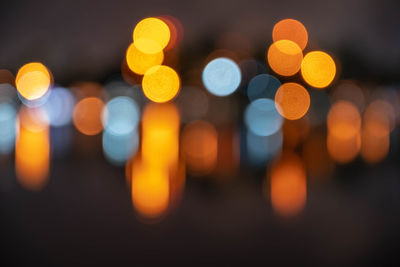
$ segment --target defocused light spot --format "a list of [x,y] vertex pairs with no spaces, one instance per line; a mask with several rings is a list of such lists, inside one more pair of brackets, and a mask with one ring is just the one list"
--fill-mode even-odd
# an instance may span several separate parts
[[166,102],[172,99],[176,96],[179,91],[180,87],[180,80],[178,74],[171,68],[166,66],[158,65],[151,68],[146,72],[143,78],[142,83],[143,92],[147,98],[154,102],[161,103]]
[[10,103],[5,102],[0,104],[0,154],[9,154],[13,150],[14,146],[15,139],[16,133],[16,108]]
[[266,136],[261,136],[253,134],[251,131],[247,131],[246,136],[246,141],[247,153],[248,161],[253,165],[262,166],[264,167],[268,160],[280,153],[282,148],[282,142],[283,140],[282,131],[278,131],[272,135]]
[[332,93],[331,95],[331,99],[332,103],[336,102],[340,100],[345,100],[352,103],[358,107],[359,111],[363,111],[365,107],[365,97],[363,92],[361,88],[354,82],[350,80],[343,80],[345,81],[340,81],[338,85],[334,88]]
[[149,54],[153,54],[159,52],[167,46],[170,39],[170,32],[169,28],[166,23],[161,20],[161,19],[150,17],[142,20],[137,24],[135,28],[133,33],[133,37],[134,43],[138,49],[144,53]]
[[128,48],[126,54],[126,61],[130,70],[137,74],[142,75],[144,75],[148,69],[152,67],[157,65],[161,65],[164,59],[164,54],[162,50],[156,53],[148,54],[150,53],[144,53],[137,49],[135,45],[132,43]]
[[307,172],[310,176],[319,178],[320,179],[325,179],[330,176],[334,169],[334,162],[330,157],[328,153],[325,135],[321,133],[313,133],[304,143],[302,149],[302,158],[306,166]]
[[164,213],[168,207],[170,190],[169,188],[168,173],[163,169],[157,168],[153,168],[142,163],[132,165],[132,198],[133,204],[137,212],[145,218],[150,219],[154,219],[159,217],[164,214]]
[[13,86],[15,86],[15,78],[14,76],[9,70],[5,69],[0,69],[0,84],[7,84]]
[[289,152],[285,152],[279,161],[272,166],[271,171],[271,204],[274,209],[279,215],[286,216],[292,216],[296,215],[302,211],[306,203],[306,197],[307,193],[306,184],[306,175],[305,170],[300,158],[295,154]]
[[275,77],[271,75],[267,74],[259,74],[250,80],[250,81],[247,88],[247,95],[250,101],[253,101],[259,98],[267,98],[274,99],[275,95],[276,92],[281,85],[280,81]]
[[353,138],[358,135],[361,127],[361,119],[360,114],[358,110],[355,105],[347,101],[342,100],[335,103],[331,108],[328,114],[327,123],[328,131],[334,136],[338,138],[345,139]]
[[295,42],[303,51],[306,46],[308,41],[308,34],[306,29],[302,23],[294,19],[285,19],[280,21],[274,26],[272,35],[274,43],[275,42],[281,40],[289,40]]
[[316,88],[324,88],[330,85],[334,78],[336,74],[336,66],[334,61],[330,55],[321,51],[313,51],[306,54],[301,64],[301,73],[304,80],[310,85]]
[[139,108],[136,103],[129,97],[124,96],[120,96],[114,98],[105,105],[107,106],[103,109],[102,116],[102,120],[105,130],[115,135],[124,135],[132,133],[136,128],[139,122],[139,118],[140,114]]
[[301,119],[297,120],[285,120],[282,127],[284,143],[284,147],[293,149],[303,142],[307,137],[310,131],[310,125],[309,121],[307,117],[302,117]]
[[185,126],[183,130],[182,135],[181,145],[183,154],[189,171],[196,175],[203,175],[208,174],[215,168],[217,160],[218,146],[218,135],[215,127],[211,124],[205,121],[195,121]]
[[261,136],[268,136],[273,134],[277,132],[281,127],[284,119],[280,116],[275,107],[274,101],[270,99],[265,99],[261,98],[254,101],[249,104],[245,111],[244,119],[247,127],[251,131],[255,134]]
[[136,153],[138,148],[139,140],[138,132],[135,130],[124,134],[118,135],[113,132],[105,130],[103,133],[102,143],[103,145],[103,150],[106,157],[110,162],[116,165],[122,165]]
[[70,91],[64,88],[56,88],[51,90],[50,94],[48,98],[43,107],[47,114],[49,118],[49,122],[51,126],[59,127],[69,124],[72,118],[73,108],[74,110],[75,101],[74,97]]
[[51,84],[51,79],[49,71],[43,64],[34,62],[35,63],[29,63],[21,67],[18,72],[16,78],[16,86],[19,93],[25,98],[29,100],[34,100],[39,98],[43,96],[48,91]]
[[35,111],[30,112],[27,108],[22,108],[19,113],[19,133],[16,140],[15,151],[15,165],[17,177],[20,184],[27,189],[36,191],[41,189],[46,183],[48,178],[50,153],[49,136],[49,130],[48,125],[44,123],[42,119],[34,116],[34,114],[41,114],[45,112]]
[[275,42],[269,47],[267,55],[267,59],[270,66],[273,71],[280,75],[285,76],[291,76],[297,73],[300,69],[303,58],[302,50],[295,42],[288,40],[280,40]]
[[310,104],[310,98],[309,94],[306,89],[302,86],[296,83],[286,83],[280,86],[275,96],[275,101],[276,107],[278,111],[281,115],[287,119],[291,120],[295,120],[300,118],[304,116],[307,112],[309,108]]
[[360,151],[361,145],[361,137],[358,132],[357,135],[344,138],[338,137],[333,134],[328,133],[327,142],[327,147],[329,154],[333,160],[337,162],[342,164],[347,163],[353,160],[357,156]]
[[88,97],[83,99],[77,103],[74,109],[73,116],[73,121],[75,126],[78,131],[86,135],[95,135],[101,132],[103,128],[101,118],[102,111],[104,106],[104,104],[102,100],[96,97]]
[[216,58],[208,63],[204,69],[202,75],[202,80],[205,87],[211,94],[218,96],[226,96],[231,94],[237,89],[240,84],[241,80],[241,74],[240,69],[236,63],[230,59],[226,58]]
[[165,50],[169,50],[177,47],[181,41],[183,37],[183,27],[180,21],[176,18],[172,16],[168,15],[164,15],[159,18],[162,20],[168,25],[170,32],[170,40],[168,44],[165,48]]

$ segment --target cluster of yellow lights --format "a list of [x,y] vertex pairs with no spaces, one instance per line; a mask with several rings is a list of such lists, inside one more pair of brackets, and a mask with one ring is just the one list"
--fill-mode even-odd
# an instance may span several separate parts
[[19,70],[16,77],[15,81],[16,87],[18,91],[21,96],[28,100],[36,100],[40,98],[46,94],[50,87],[52,82],[52,78],[51,74],[47,68],[41,63],[36,62],[32,62],[24,65]]

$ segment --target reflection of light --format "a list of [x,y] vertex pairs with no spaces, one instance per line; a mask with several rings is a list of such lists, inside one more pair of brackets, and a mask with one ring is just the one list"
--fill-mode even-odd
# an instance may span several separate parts
[[70,123],[72,116],[73,109],[75,104],[75,100],[73,96],[70,91],[64,88],[56,88],[51,90],[50,94],[48,98],[43,107],[46,110],[50,125],[57,127],[64,126]]
[[246,144],[248,157],[250,162],[255,165],[264,166],[267,161],[272,157],[281,152],[282,144],[283,139],[281,130],[272,135],[268,136],[259,136],[254,134],[250,131],[247,131],[246,138],[247,143]]
[[180,87],[180,80],[178,74],[171,68],[166,66],[158,65],[159,66],[154,66],[147,71],[144,76],[142,81],[142,85],[143,91],[147,98],[154,102],[161,103],[166,102],[172,99],[176,96],[179,91]]
[[303,57],[302,51],[300,47],[296,43],[289,40],[280,40],[273,43],[269,48],[267,54],[267,59],[270,66],[273,71],[280,75],[285,76],[291,76],[295,74],[299,71]]
[[168,172],[164,169],[151,167],[141,162],[133,165],[132,168],[132,180],[131,184],[132,192],[132,199],[135,209],[144,217],[150,219],[154,219],[161,216],[166,210],[168,206],[170,189],[168,179]]
[[301,73],[304,80],[310,85],[316,88],[324,88],[328,86],[333,80],[336,74],[336,66],[334,60],[328,54],[321,51],[313,51],[306,54],[301,64]]
[[110,162],[116,165],[122,165],[130,158],[135,154],[138,148],[139,138],[138,134],[136,130],[121,135],[117,135],[112,132],[105,130],[103,133],[102,143],[103,145],[103,150],[105,155]]
[[250,101],[254,101],[255,99],[262,98],[267,98],[274,99],[276,91],[281,85],[280,81],[275,77],[271,75],[267,74],[259,74],[250,80],[250,81],[247,88],[247,94]]
[[303,51],[306,46],[308,41],[308,34],[306,29],[302,23],[296,20],[292,19],[285,19],[280,21],[274,26],[272,35],[273,37],[273,41],[275,42],[279,40],[289,40],[294,42],[298,44],[298,45]]
[[48,90],[51,84],[51,78],[50,74],[48,70],[44,65],[40,63],[35,62],[33,63],[29,63],[21,67],[18,72],[16,78],[15,82],[19,93],[25,98],[29,100],[33,100],[38,99],[44,95]]
[[73,116],[73,121],[75,126],[77,130],[86,135],[95,135],[101,132],[103,127],[101,120],[101,115],[104,105],[103,101],[96,97],[88,97],[83,99],[77,103],[74,109]]
[[170,39],[170,32],[169,28],[166,23],[161,20],[161,19],[149,17],[142,20],[137,24],[134,30],[133,35],[133,39],[135,44],[138,49],[144,53],[151,54],[158,53],[167,46]]
[[274,101],[270,99],[265,99],[261,98],[250,103],[246,109],[244,117],[245,122],[249,130],[250,130],[255,134],[261,136],[266,136],[271,135],[278,131],[281,127],[284,119],[280,116],[275,107]]
[[327,122],[327,126],[330,133],[338,138],[346,139],[347,138],[352,138],[358,134],[360,130],[361,126],[361,118],[359,112],[355,106],[351,103],[347,101],[342,100],[335,103],[331,108],[328,114]]
[[304,168],[300,158],[296,155],[288,152],[285,152],[282,157],[271,169],[271,202],[272,206],[277,213],[284,216],[293,216],[302,211],[305,205],[307,192],[306,185],[306,176]]
[[39,190],[44,186],[47,181],[49,168],[49,156],[50,152],[49,139],[49,130],[48,125],[42,119],[35,116],[37,114],[42,114],[43,112],[39,111],[29,110],[24,108],[20,110],[19,117],[19,133],[16,140],[15,151],[15,165],[17,177],[21,185],[27,189],[34,190]]
[[291,120],[295,120],[300,118],[304,116],[307,112],[309,108],[310,104],[310,97],[306,89],[302,86],[296,83],[286,83],[280,86],[275,96],[275,101],[276,107],[278,111],[281,115],[287,119]]
[[226,58],[216,58],[207,64],[203,71],[202,76],[203,83],[207,90],[214,95],[219,96],[226,96],[232,94],[238,87],[241,81],[241,74],[240,69],[236,63],[230,59]]
[[136,128],[138,124],[139,120],[140,113],[139,108],[136,103],[129,97],[124,96],[120,96],[114,98],[106,104],[106,106],[102,113],[102,120],[105,130],[109,132],[114,135],[124,135],[132,133]]
[[126,61],[130,70],[137,74],[142,75],[150,68],[156,65],[159,65],[163,63],[164,57],[163,51],[161,49],[159,52],[150,54],[141,52],[140,50],[136,48],[136,46],[132,43],[128,48],[126,52]]
[[181,142],[182,150],[189,171],[190,171],[197,175],[202,175],[210,173],[216,166],[218,149],[218,136],[215,127],[211,124],[205,121],[195,121],[185,126],[185,127],[182,133],[182,138]]
[[4,103],[0,103],[0,154],[7,154],[11,152],[14,147],[15,136],[16,134],[15,128],[16,110],[14,106],[11,104],[6,102]]

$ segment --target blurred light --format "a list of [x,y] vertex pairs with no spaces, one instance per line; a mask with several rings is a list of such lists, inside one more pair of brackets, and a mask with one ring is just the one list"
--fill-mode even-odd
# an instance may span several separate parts
[[124,96],[120,96],[114,98],[108,102],[103,110],[102,115],[102,122],[105,130],[112,134],[117,136],[131,134],[136,128],[139,122],[140,116],[140,112],[139,108],[134,100],[129,97]]
[[221,57],[223,58],[217,58],[209,62],[204,69],[202,75],[202,80],[205,87],[211,94],[218,96],[226,96],[231,94],[237,89],[240,84],[241,80],[241,74],[240,69],[236,63],[230,59]]
[[73,121],[75,126],[78,131],[86,135],[95,135],[101,132],[103,128],[101,118],[102,111],[104,106],[104,104],[102,100],[96,97],[87,97],[79,101],[75,106],[73,114]]
[[161,65],[151,67],[146,73],[143,78],[142,83],[143,92],[147,98],[154,102],[161,103],[166,102],[174,98],[178,94],[180,87],[180,80],[178,75],[172,68]]
[[276,92],[281,85],[280,81],[275,77],[271,75],[267,74],[259,74],[250,80],[250,81],[247,88],[247,95],[250,101],[253,101],[259,98],[267,98],[274,99],[275,95]]
[[279,131],[271,135],[267,136],[261,136],[253,134],[251,131],[247,131],[246,136],[246,140],[247,154],[248,160],[251,164],[264,167],[268,160],[269,160],[281,152],[283,139],[282,133],[279,129]]
[[290,148],[294,148],[296,147],[306,139],[310,131],[310,123],[306,116],[301,118],[302,119],[296,120],[286,120],[284,121],[282,129],[283,131],[284,147]]
[[307,139],[303,144],[302,151],[302,158],[306,166],[307,172],[310,176],[315,177],[322,179],[326,179],[332,173],[334,168],[334,164],[328,153],[327,148],[326,139],[324,134],[316,132],[310,135]]
[[142,20],[137,24],[135,28],[133,33],[133,37],[134,43],[137,48],[144,53],[149,54],[153,54],[159,52],[167,46],[170,40],[170,32],[169,28],[165,22],[160,19],[152,17],[150,17]]
[[306,54],[301,64],[301,73],[304,80],[310,85],[316,88],[324,88],[330,85],[334,78],[336,74],[336,66],[334,61],[331,56],[324,52],[320,51],[313,51]]
[[19,111],[19,132],[16,140],[15,151],[15,162],[16,174],[19,182],[24,188],[36,191],[41,189],[46,183],[48,178],[50,154],[49,135],[49,126],[40,118],[35,115],[45,113],[44,111],[36,110],[31,110],[24,108]]
[[35,62],[33,63],[29,63],[21,67],[18,72],[15,80],[16,86],[18,90],[22,97],[26,98],[28,100],[34,100],[38,99],[44,95],[48,91],[51,84],[51,75],[48,70],[44,65],[40,63]]
[[0,155],[9,154],[13,150],[14,146],[15,139],[16,133],[16,114],[17,112],[14,106],[11,103],[3,102],[0,105]]
[[170,40],[168,44],[165,48],[165,50],[169,50],[177,47],[181,41],[183,37],[183,27],[180,21],[176,18],[172,16],[168,15],[164,15],[159,17],[162,20],[168,25],[170,32]]
[[273,134],[277,132],[281,127],[284,119],[280,116],[275,107],[274,100],[261,98],[254,101],[250,103],[247,107],[245,111],[244,118],[246,125],[250,131],[257,135],[262,136],[268,136]]
[[295,42],[288,40],[280,40],[273,43],[269,48],[267,54],[267,60],[272,70],[278,74],[284,76],[291,76],[297,73],[300,69],[303,58],[302,50]]
[[44,95],[39,98],[32,100],[31,100],[24,98],[17,90],[17,95],[20,101],[26,106],[30,108],[36,108],[44,105],[47,101],[51,92],[51,90],[48,90]]
[[198,176],[209,174],[216,167],[218,151],[218,135],[214,126],[206,121],[197,121],[187,124],[182,132],[181,147],[189,171],[193,174]]
[[136,129],[133,131],[118,135],[113,132],[107,130],[103,131],[103,139],[102,137],[103,150],[106,157],[110,162],[116,165],[122,165],[129,159],[137,152],[139,141],[139,137]]
[[126,61],[130,70],[137,74],[141,75],[145,74],[147,70],[154,66],[159,65],[161,65],[164,59],[164,54],[162,50],[156,53],[144,53],[137,49],[135,45],[132,43],[128,48],[126,52]]
[[9,70],[5,69],[0,69],[0,85],[3,84],[7,84],[11,86],[15,86],[15,78],[14,76]]
[[342,164],[347,163],[353,160],[357,156],[360,151],[361,145],[361,137],[359,133],[354,136],[350,136],[346,138],[337,137],[337,136],[331,133],[328,133],[327,140],[327,147],[329,154],[333,160],[337,162]]
[[284,152],[278,162],[273,165],[271,169],[271,204],[277,214],[284,216],[293,216],[298,214],[304,209],[306,202],[307,189],[306,186],[306,175],[304,167],[300,158],[295,154],[291,152]]
[[51,90],[48,98],[43,107],[47,114],[49,118],[49,122],[51,126],[59,127],[64,126],[70,123],[72,118],[73,108],[74,110],[75,101],[74,97],[70,91],[64,88],[59,88]]
[[359,134],[361,126],[361,119],[360,114],[358,110],[355,105],[347,101],[342,100],[333,104],[328,114],[327,123],[328,131],[334,136],[338,138],[345,139],[349,139],[353,138]]
[[272,35],[274,43],[275,42],[281,40],[289,40],[295,42],[303,51],[306,46],[308,41],[308,34],[306,29],[302,23],[294,19],[285,19],[280,21],[274,26]]
[[276,93],[275,97],[275,101],[276,107],[278,111],[281,115],[287,119],[292,120],[296,120],[304,116],[307,112],[310,106],[310,97],[308,91],[302,86],[296,83],[286,83],[281,85]]
[[238,167],[240,162],[240,139],[237,129],[236,125],[226,125],[218,127],[218,139],[217,141],[218,145],[217,152],[217,163],[216,168],[214,174],[220,178],[219,180],[226,181],[232,180],[237,174]]
[[334,88],[332,93],[331,96],[332,103],[333,103],[340,100],[345,100],[352,103],[357,106],[357,107],[360,112],[364,110],[365,104],[365,97],[363,92],[361,88],[354,82],[350,80],[343,80],[345,81],[340,81],[338,85]]

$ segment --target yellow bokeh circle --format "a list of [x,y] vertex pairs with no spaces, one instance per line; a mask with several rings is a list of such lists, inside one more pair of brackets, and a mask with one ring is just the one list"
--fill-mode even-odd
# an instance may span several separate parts
[[51,84],[51,76],[47,68],[43,64],[36,62],[26,64],[20,68],[17,74],[15,82],[18,91],[23,98],[30,100],[35,100],[45,95],[49,88]]
[[138,49],[137,48],[133,42],[128,48],[126,54],[126,61],[129,68],[129,69],[135,73],[140,75],[144,75],[148,69],[156,65],[158,65],[162,64],[164,58],[164,54],[162,50],[156,53],[151,54],[147,54],[142,52]]
[[134,30],[133,35],[133,40],[137,48],[144,53],[153,54],[159,52],[167,46],[170,40],[170,31],[168,26],[163,20],[156,18],[150,17],[142,20],[137,24]]
[[179,91],[180,87],[180,80],[178,74],[171,68],[167,66],[162,65],[158,65],[150,68],[145,74],[142,81],[142,86],[145,96],[149,99],[154,102],[161,103],[166,102],[172,99],[176,96]]
[[312,51],[305,55],[301,64],[301,73],[304,80],[311,86],[318,88],[324,88],[330,85],[334,78],[336,74],[336,66],[334,61],[331,56],[324,52],[320,51]]

